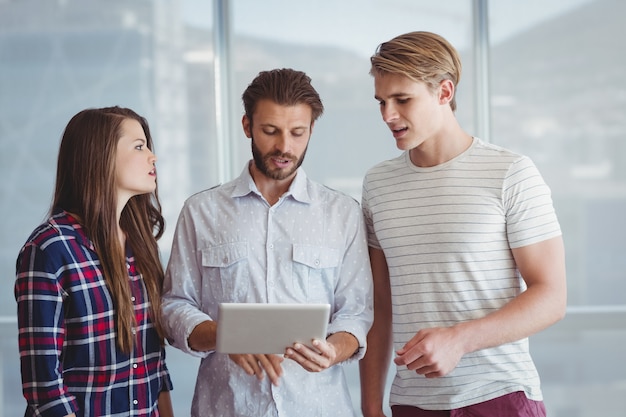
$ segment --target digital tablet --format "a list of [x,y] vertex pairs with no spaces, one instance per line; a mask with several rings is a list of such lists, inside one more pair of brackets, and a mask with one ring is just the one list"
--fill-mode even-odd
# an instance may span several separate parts
[[216,351],[223,353],[244,353],[283,354],[286,347],[291,346],[296,342],[310,346],[313,339],[325,340],[330,314],[330,304],[273,304],[251,303],[220,303],[217,330]]

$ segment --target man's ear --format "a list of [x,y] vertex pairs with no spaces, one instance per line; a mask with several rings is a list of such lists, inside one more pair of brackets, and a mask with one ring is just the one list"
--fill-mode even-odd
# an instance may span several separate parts
[[250,138],[252,137],[251,128],[251,124],[249,119],[247,115],[244,114],[243,118],[242,116],[242,124],[243,130],[246,136],[246,137]]
[[439,104],[444,105],[450,103],[454,97],[455,91],[454,83],[450,80],[446,79],[441,82],[439,88]]

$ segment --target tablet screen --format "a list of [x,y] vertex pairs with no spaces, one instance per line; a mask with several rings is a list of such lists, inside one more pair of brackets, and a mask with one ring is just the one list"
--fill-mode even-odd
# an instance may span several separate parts
[[246,353],[283,354],[286,348],[296,342],[310,346],[313,339],[326,340],[330,311],[330,304],[275,304],[253,303],[220,303],[217,330],[216,351],[223,353]]

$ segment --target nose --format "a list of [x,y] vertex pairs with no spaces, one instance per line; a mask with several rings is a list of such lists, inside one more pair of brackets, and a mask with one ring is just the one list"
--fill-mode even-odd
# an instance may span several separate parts
[[383,106],[381,106],[381,113],[384,123],[388,123],[392,122],[398,118],[398,114],[394,106],[390,103],[387,103]]
[[278,135],[277,136],[274,146],[277,150],[284,154],[284,153],[288,153],[289,150],[291,145],[290,138],[289,134],[285,133],[284,134]]
[[149,160],[151,164],[155,164],[157,160],[157,156],[151,151],[150,150],[150,155]]

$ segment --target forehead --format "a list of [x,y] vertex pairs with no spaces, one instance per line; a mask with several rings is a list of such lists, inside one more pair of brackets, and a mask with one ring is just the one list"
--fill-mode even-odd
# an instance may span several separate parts
[[128,118],[123,120],[120,126],[121,134],[119,140],[122,141],[122,140],[131,141],[138,139],[146,139],[145,133],[141,125],[137,120]]
[[312,119],[312,110],[310,106],[304,103],[300,103],[293,105],[282,105],[270,100],[260,100],[257,104],[252,117],[254,125],[269,125],[282,128],[307,127],[311,125]]
[[405,75],[392,73],[377,73],[374,77],[375,94],[377,98],[385,98],[404,95],[414,95],[429,91],[426,83],[413,80]]

